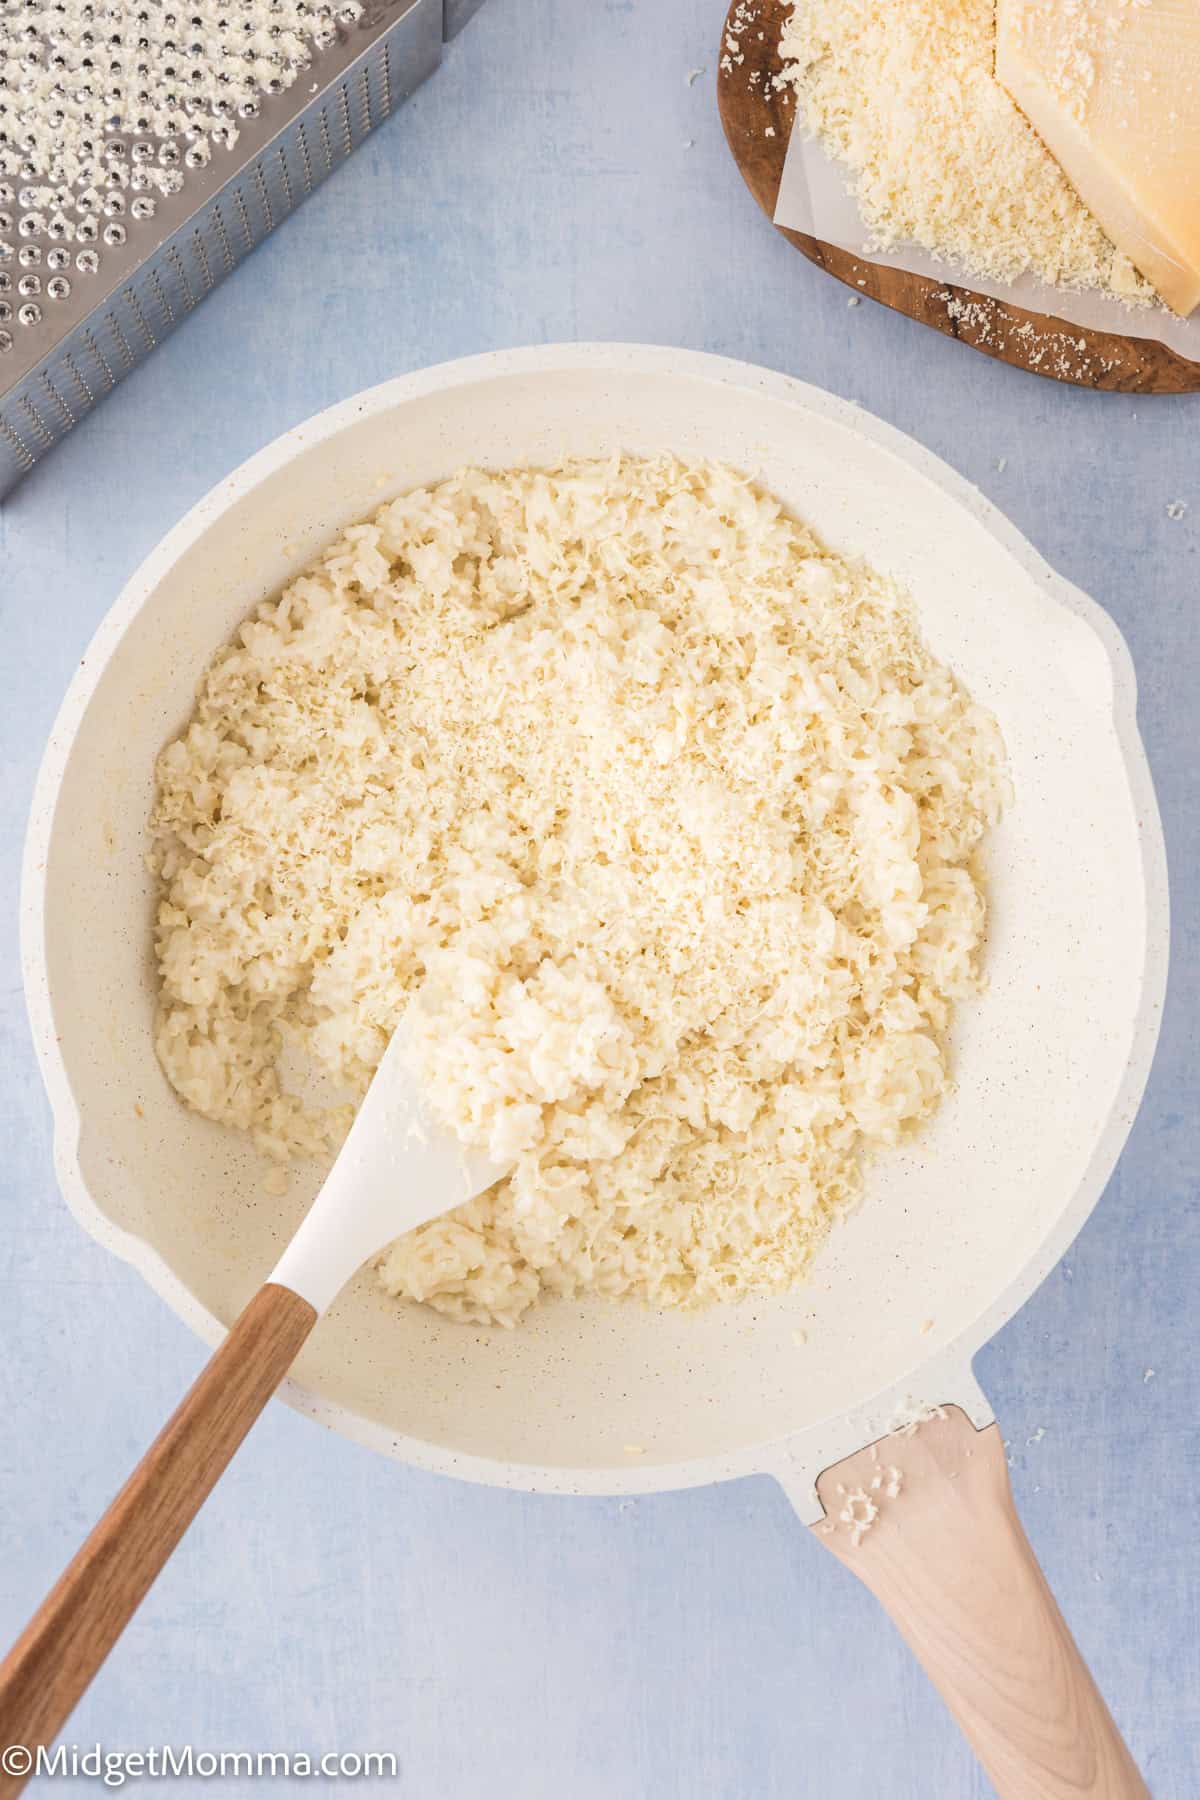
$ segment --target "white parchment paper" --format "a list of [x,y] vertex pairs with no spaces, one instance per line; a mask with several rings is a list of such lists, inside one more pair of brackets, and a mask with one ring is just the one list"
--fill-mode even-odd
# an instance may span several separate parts
[[866,249],[867,236],[854,197],[848,190],[845,170],[809,135],[798,116],[790,140],[774,216],[775,223],[819,238],[868,262],[921,275],[1087,328],[1156,340],[1183,356],[1200,362],[1200,310],[1186,321],[1162,307],[1128,307],[1100,292],[1072,292],[1025,275],[1010,283],[998,283],[937,260],[912,244],[893,252]]

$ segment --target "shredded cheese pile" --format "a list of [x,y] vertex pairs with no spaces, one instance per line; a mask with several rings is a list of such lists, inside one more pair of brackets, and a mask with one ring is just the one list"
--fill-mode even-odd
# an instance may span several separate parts
[[827,1230],[859,1194],[861,1156],[932,1112],[947,1083],[944,1038],[953,1001],[975,991],[984,908],[972,858],[1006,791],[998,727],[922,645],[908,600],[872,569],[832,554],[753,482],[723,467],[618,457],[545,471],[467,472],[384,505],[248,621],[207,672],[191,724],[160,756],[153,856],[162,884],[156,940],[162,987],[157,1051],[188,1105],[246,1132],[276,1160],[337,1145],[351,1112],[310,1106],[280,1076],[285,1046],[360,1095],[410,1005],[419,1070],[435,1109],[462,1139],[514,1164],[511,1176],[457,1213],[400,1238],[378,1266],[386,1288],[464,1319],[512,1324],[543,1294],[636,1295],[665,1306],[783,1290],[802,1277]]
[[890,251],[911,242],[952,267],[1006,284],[1025,274],[1069,289],[1103,289],[1130,303],[1149,304],[1155,295],[1127,257],[1114,246],[1019,108],[995,78],[996,0],[795,0],[779,48],[805,124],[832,157],[846,165],[872,250]]

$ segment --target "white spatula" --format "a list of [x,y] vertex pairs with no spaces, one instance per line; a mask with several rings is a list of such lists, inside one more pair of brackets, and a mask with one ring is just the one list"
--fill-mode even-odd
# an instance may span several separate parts
[[[0,1666],[0,1744],[36,1748],[51,1743],[294,1359],[321,1314],[364,1260],[405,1232],[466,1202],[500,1178],[505,1169],[466,1151],[435,1124],[406,1061],[403,1029],[394,1035],[328,1178],[273,1273],[236,1320],[224,1341]],[[19,1792],[28,1776],[0,1773],[0,1797]]]

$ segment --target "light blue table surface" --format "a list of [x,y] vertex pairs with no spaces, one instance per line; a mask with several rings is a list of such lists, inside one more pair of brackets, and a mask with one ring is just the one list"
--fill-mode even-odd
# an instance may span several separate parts
[[[16,909],[20,847],[35,768],[64,686],[100,618],[144,553],[219,476],[278,433],[322,406],[395,373],[484,348],[577,337],[675,343],[763,362],[857,400],[930,446],[992,496],[1054,564],[1107,606],[1129,638],[1140,679],[1141,717],[1167,829],[1176,919],[1170,1006],[1147,1098],[1114,1182],[1067,1260],[980,1359],[980,1373],[1013,1446],[1013,1481],[1030,1537],[1158,1800],[1200,1795],[1198,1212],[1195,1190],[1200,822],[1196,782],[1200,607],[1200,399],[1129,399],[1084,393],[998,365],[868,302],[857,306],[770,231],[727,155],[712,96],[721,0],[489,0],[430,83],[15,492],[0,515],[0,910],[0,1418],[0,1638],[11,1637],[202,1363],[202,1349],[137,1278],[78,1231],[54,1184],[47,1108],[31,1051],[18,972]],[[866,1593],[809,1539],[768,1479],[635,1501],[535,1498],[460,1485],[387,1462],[272,1407],[78,1711],[68,1737],[79,1745],[396,1751],[404,1779],[387,1790],[438,1800],[969,1800],[990,1792],[925,1679]]]

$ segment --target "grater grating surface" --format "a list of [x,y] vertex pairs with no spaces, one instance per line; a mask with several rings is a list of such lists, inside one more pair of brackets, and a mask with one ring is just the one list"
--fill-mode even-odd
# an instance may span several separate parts
[[440,58],[442,40],[465,22],[480,0],[312,0],[0,0],[0,495],[25,474],[431,72]]

